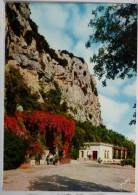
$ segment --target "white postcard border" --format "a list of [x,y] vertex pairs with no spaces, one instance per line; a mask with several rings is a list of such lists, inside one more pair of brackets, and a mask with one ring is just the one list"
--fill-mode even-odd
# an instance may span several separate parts
[[[91,195],[103,195],[107,194],[112,195],[136,195],[138,192],[138,140],[137,142],[138,136],[138,125],[136,122],[136,165],[135,184],[135,191],[134,193],[128,192],[130,193],[118,192],[69,192],[71,191],[65,192],[53,192],[47,191],[49,192],[31,191],[22,191],[24,192],[16,191],[3,191],[3,145],[3,141],[4,117],[4,72],[5,56],[5,52],[4,48],[5,44],[5,18],[5,2],[7,1],[1,0],[0,1],[0,195],[16,195],[14,194],[23,195],[39,195],[37,194],[43,195],[47,195],[51,194],[56,195],[84,195],[82,194]],[[85,0],[40,0],[42,1],[36,0],[31,0],[31,2],[59,2],[59,3],[66,2],[76,2],[101,3],[134,3],[138,4],[138,0]],[[16,0],[16,2],[30,2],[29,0]],[[138,100],[136,95],[136,101],[138,104]],[[13,0],[9,0],[8,2],[13,2]],[[138,106],[136,109],[138,114]],[[137,87],[138,85],[138,78],[137,80]],[[136,119],[138,119],[138,116],[136,116]],[[138,43],[137,41],[137,45],[138,47]],[[137,89],[136,92],[137,94]]]

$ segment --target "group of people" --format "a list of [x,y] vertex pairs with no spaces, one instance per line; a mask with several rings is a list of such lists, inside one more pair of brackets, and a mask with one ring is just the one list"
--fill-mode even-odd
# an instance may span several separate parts
[[57,154],[52,154],[50,151],[46,158],[46,160],[48,165],[53,164],[55,165],[58,161],[58,158]]

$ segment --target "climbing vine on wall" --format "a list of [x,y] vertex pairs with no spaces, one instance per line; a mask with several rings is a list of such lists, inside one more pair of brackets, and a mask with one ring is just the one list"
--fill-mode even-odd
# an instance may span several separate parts
[[[34,138],[33,139],[37,140],[38,133],[39,134],[41,134],[47,141],[48,147],[49,146],[54,146],[56,147],[61,146],[65,156],[67,156],[68,152],[69,152],[71,141],[73,137],[75,129],[75,122],[72,120],[62,115],[57,114],[48,112],[40,111],[35,111],[31,112],[16,112],[14,116],[10,116],[6,115],[5,118],[5,128],[9,130],[10,132],[14,133],[19,136],[29,137],[27,138],[30,139]],[[33,148],[39,149],[39,151],[41,151],[40,146],[35,148],[34,144],[32,147],[34,152],[36,150]],[[36,143],[36,147],[40,144]],[[48,140],[51,140],[49,144]]]

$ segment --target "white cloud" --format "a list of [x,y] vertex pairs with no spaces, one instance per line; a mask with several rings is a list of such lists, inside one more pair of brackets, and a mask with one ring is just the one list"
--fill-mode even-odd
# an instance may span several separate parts
[[83,57],[88,64],[89,66],[90,64],[90,57],[92,54],[92,50],[91,49],[87,49],[85,46],[85,42],[81,41],[79,41],[75,46],[73,49],[73,53],[77,56],[79,57]]
[[84,12],[80,12],[80,10],[76,8],[79,8],[77,7],[76,6],[75,10],[74,12],[74,7],[72,7],[72,17],[73,21],[71,25],[72,25],[73,32],[75,36],[79,38],[81,41],[82,39],[86,42],[88,39],[89,35],[93,34],[92,33],[92,28],[88,27],[88,25],[92,16],[91,11],[92,13],[92,9],[95,9],[97,5],[93,3],[90,4],[86,3],[88,4],[83,4],[84,8],[85,6],[85,10]]
[[109,84],[108,82],[108,85],[105,87],[103,87],[101,81],[97,80],[97,86],[99,93],[107,96],[115,96],[119,94],[119,88],[114,85],[114,82]]
[[100,82],[96,76],[97,86],[99,93],[103,95],[112,97],[118,95],[123,94],[128,95],[135,96],[135,89],[136,91],[135,84],[135,80],[130,86],[129,82],[130,84],[130,79],[121,79],[117,78],[114,80],[107,80],[107,86],[105,87],[103,87],[101,81]]
[[127,132],[127,133],[126,137],[130,140],[133,140],[135,143],[136,139],[136,129],[134,128],[130,128]]
[[87,15],[76,15],[76,17],[74,17],[74,20],[72,25],[73,27],[73,31],[74,35],[80,39],[83,39],[87,41],[90,34],[91,34],[91,30],[92,29],[88,28],[88,24],[90,20],[89,16],[88,18]]
[[41,3],[35,4],[37,3],[31,3],[31,12],[32,12],[31,16],[34,21],[36,21],[39,27],[39,33],[45,36],[51,48],[52,47],[57,50],[59,49],[64,50],[62,49],[70,50],[70,52],[73,45],[73,43],[72,39],[65,31],[65,29],[67,25],[67,21],[69,16],[69,12],[66,11],[62,5],[63,4],[51,3],[53,4],[47,3]]
[[136,82],[134,81],[133,83],[128,85],[125,87],[124,88],[123,93],[127,95],[128,96],[136,96]]
[[[90,56],[92,56],[92,50],[85,47],[85,44],[88,39],[90,33],[90,29],[88,28],[88,24],[90,20],[91,14],[91,8],[87,6],[85,6],[87,11],[81,13],[78,6],[79,5],[70,3],[71,4],[43,3],[39,4],[31,3],[31,12],[32,12],[31,16],[39,25],[39,32],[45,36],[49,43],[51,47],[55,48],[56,49],[64,49],[68,50],[72,52],[76,55],[80,57],[83,57],[88,64],[89,65],[90,72],[92,72],[92,66],[90,65]],[[68,33],[72,33],[74,37],[74,38],[78,40],[76,44],[72,38]]]
[[59,49],[63,50],[67,50],[71,51],[71,49],[73,45],[73,41],[70,36],[62,31],[54,30],[56,31],[46,29],[44,34],[50,44],[50,46],[57,50]]
[[58,29],[62,29],[66,27],[68,16],[69,18],[69,13],[65,11],[62,5],[63,4],[51,3],[38,3],[40,4],[31,3],[32,17],[35,18],[40,17],[38,18],[42,20],[43,25],[49,26],[51,28]]
[[63,9],[61,5],[57,4],[53,4],[52,6],[50,5],[46,6],[46,10],[44,14],[44,18],[46,18],[46,22],[48,22],[48,24],[55,28],[63,28],[67,25],[66,24],[68,17],[69,17],[68,12],[67,12]]
[[110,128],[114,129],[116,125],[118,125],[122,121],[125,116],[129,111],[129,107],[128,103],[123,103],[115,101],[105,96],[100,95],[99,97],[101,106],[102,115],[104,123],[106,124],[108,128]]

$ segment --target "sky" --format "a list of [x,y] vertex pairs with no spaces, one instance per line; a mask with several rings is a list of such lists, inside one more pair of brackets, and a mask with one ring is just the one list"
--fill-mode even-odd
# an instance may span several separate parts
[[[31,17],[38,26],[39,33],[43,35],[46,39],[51,47],[57,50],[67,50],[77,56],[83,57],[88,64],[89,70],[92,75],[93,73],[93,65],[90,61],[90,57],[97,52],[100,45],[98,44],[93,44],[91,48],[87,49],[84,44],[88,41],[89,35],[93,34],[92,33],[92,29],[88,27],[89,22],[92,17],[91,12],[99,5],[95,3],[48,3],[44,2],[38,3],[34,2],[30,3]],[[136,79],[128,79],[120,80],[122,79],[109,80],[107,83],[107,87],[103,87],[100,81],[95,77],[97,82],[97,88],[100,102],[101,106],[101,110],[103,122],[107,128],[118,132],[126,136],[127,138],[135,140],[135,133],[136,128],[134,125],[130,126],[129,123],[132,118],[133,112],[133,105],[136,100]]]

